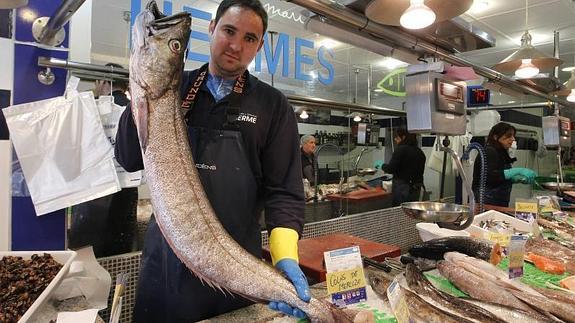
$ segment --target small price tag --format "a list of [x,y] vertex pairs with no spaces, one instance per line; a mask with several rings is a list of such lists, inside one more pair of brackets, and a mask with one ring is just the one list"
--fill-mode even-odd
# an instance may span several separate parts
[[536,220],[539,210],[538,200],[527,200],[517,199],[515,205],[515,217],[526,222],[531,223]]
[[511,238],[511,234],[492,232],[488,232],[488,240],[497,243],[501,246],[504,247],[508,247]]
[[360,250],[358,246],[351,247],[324,252],[324,257],[327,271],[326,278],[328,293],[332,298],[332,302],[337,306],[342,307],[367,300],[366,285],[365,276],[363,270],[363,264],[361,258]]
[[527,236],[517,235],[513,235],[510,240],[508,248],[509,260],[509,279],[517,278],[523,276],[523,271],[525,248],[525,244],[528,238]]
[[393,312],[398,322],[399,323],[410,323],[410,317],[408,307],[403,293],[397,280],[394,280],[390,285],[387,290],[387,295]]

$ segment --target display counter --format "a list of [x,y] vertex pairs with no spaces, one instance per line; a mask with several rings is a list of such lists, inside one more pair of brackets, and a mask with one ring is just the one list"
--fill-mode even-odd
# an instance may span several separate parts
[[[341,233],[334,233],[313,238],[303,239],[298,242],[299,260],[299,264],[306,276],[310,279],[316,282],[320,282],[325,281],[327,273],[324,262],[324,252],[344,248],[355,246],[359,246],[360,250],[362,256],[378,261],[383,261],[387,258],[400,256],[401,250],[397,246],[379,243],[347,234]],[[266,260],[271,261],[271,257],[268,245],[263,248],[263,255]]]
[[384,209],[392,207],[392,197],[391,193],[379,188],[363,189],[363,188],[344,194],[330,194],[325,196],[325,200],[321,201],[312,201],[306,204],[305,211],[305,223],[309,223],[326,220],[346,215],[350,215],[378,210]]

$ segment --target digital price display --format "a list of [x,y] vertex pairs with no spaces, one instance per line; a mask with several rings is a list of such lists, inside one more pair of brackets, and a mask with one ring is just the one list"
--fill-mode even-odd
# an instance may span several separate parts
[[484,88],[480,86],[469,86],[467,87],[468,91],[468,102],[467,106],[469,107],[484,106],[488,106],[490,101],[490,90]]

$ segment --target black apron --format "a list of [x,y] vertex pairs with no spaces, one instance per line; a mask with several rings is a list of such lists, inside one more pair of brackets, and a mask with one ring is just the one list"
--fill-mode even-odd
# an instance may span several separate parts
[[[261,230],[258,222],[257,197],[258,186],[249,164],[243,144],[242,136],[236,124],[244,82],[248,75],[246,71],[237,81],[229,97],[230,102],[226,110],[227,122],[222,130],[188,127],[190,143],[195,161],[205,192],[221,223],[231,236],[243,247],[256,257],[261,258]],[[153,216],[146,234],[142,257],[134,311],[134,322],[192,322],[210,318],[251,304],[251,302],[238,295],[230,296],[203,284],[175,255],[163,237]],[[204,65],[182,105],[183,108],[193,108],[195,95],[206,79],[207,65]]]
[[411,183],[407,180],[396,178],[392,178],[392,192],[393,206],[398,206],[405,202],[418,201],[421,191],[423,184],[421,183]]
[[[484,204],[494,205],[497,206],[508,207],[509,205],[512,188],[512,180],[507,180],[502,184],[498,185],[497,187],[485,188],[484,200]],[[512,166],[511,162],[504,165],[504,169],[510,169]],[[476,197],[476,203],[478,200],[479,193],[478,191],[474,193]]]

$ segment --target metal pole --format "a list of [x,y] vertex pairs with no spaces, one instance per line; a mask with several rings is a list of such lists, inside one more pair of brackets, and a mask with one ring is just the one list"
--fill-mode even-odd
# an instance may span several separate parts
[[48,22],[46,26],[41,31],[39,39],[39,43],[45,44],[49,45],[52,40],[58,31],[69,21],[72,16],[79,8],[83,4],[85,0],[64,0],[58,8],[56,12],[50,17]]
[[367,88],[367,104],[368,106],[371,105],[371,90],[372,72],[372,68],[371,64],[368,64],[368,69]]
[[82,63],[75,62],[62,59],[55,58],[49,57],[44,57],[40,56],[38,59],[38,66],[48,67],[63,68],[69,70],[81,71],[90,74],[91,71],[96,76],[100,76],[104,75],[108,77],[118,79],[122,79],[126,80],[129,76],[129,70],[122,68],[116,68],[112,66],[104,66],[92,64]]
[[555,105],[548,101],[549,102],[536,102],[521,104],[514,104],[496,105],[483,107],[473,108],[466,108],[466,111],[475,111],[496,110],[500,110],[519,109],[523,109],[546,108],[551,108]]

